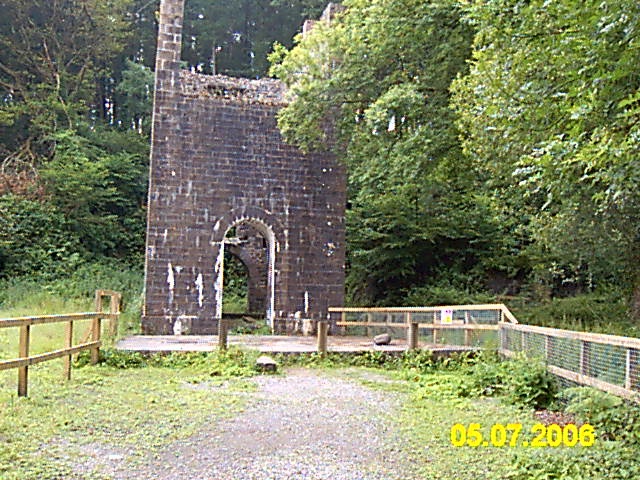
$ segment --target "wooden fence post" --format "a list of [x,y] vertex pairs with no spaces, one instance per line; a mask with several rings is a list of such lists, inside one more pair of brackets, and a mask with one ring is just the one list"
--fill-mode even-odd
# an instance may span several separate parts
[[220,351],[225,351],[228,347],[228,323],[227,319],[220,318],[218,321],[218,347]]
[[[470,339],[470,331],[467,327],[464,330],[464,346],[469,346],[471,342]],[[465,317],[464,322],[465,326],[469,325],[470,321],[470,316],[468,311],[465,312]]]
[[[114,315],[119,313],[120,304],[121,300],[121,294],[117,293],[113,293],[110,298],[110,304],[109,313]],[[110,321],[109,328],[109,332],[111,337],[116,337],[118,328],[118,317],[113,317]]]
[[551,337],[547,335],[545,335],[544,349],[545,361],[548,365],[550,357],[552,353],[551,346]]
[[[70,349],[73,345],[73,321],[69,321],[66,323],[65,334],[65,347]],[[64,357],[64,371],[63,375],[66,380],[70,380],[71,378],[72,356],[74,355],[70,354]]]
[[590,344],[586,341],[582,340],[580,343],[580,374],[587,376],[589,375],[590,349]]
[[325,356],[327,352],[327,346],[328,326],[329,326],[327,321],[319,321],[317,327],[317,353],[322,356]]
[[640,355],[639,349],[627,348],[626,353],[625,378],[625,389],[637,392],[639,384],[638,381],[639,376],[638,373],[638,362]]
[[411,321],[410,316],[409,318],[408,341],[408,348],[411,350],[417,350],[419,347],[418,337],[419,329],[419,325],[417,322]]
[[[30,330],[30,325],[24,325],[20,328],[19,351],[19,358],[29,358]],[[18,368],[18,397],[26,397],[28,392],[28,365]]]
[[[92,320],[91,331],[91,342],[99,342],[101,338],[101,318],[98,316]],[[95,294],[95,312],[102,313],[103,302],[102,301],[102,290],[97,290]],[[97,345],[91,348],[91,364],[94,365],[98,363],[99,359],[99,353],[100,347]]]
[[[434,328],[432,330],[432,340],[433,344],[437,344],[438,337],[437,334],[437,330],[438,329]],[[433,323],[435,327],[437,316],[437,314],[434,310],[433,315]]]

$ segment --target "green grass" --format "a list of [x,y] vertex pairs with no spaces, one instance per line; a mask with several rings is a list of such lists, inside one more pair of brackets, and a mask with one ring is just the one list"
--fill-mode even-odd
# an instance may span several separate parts
[[[61,381],[61,362],[53,361],[30,369],[30,397],[18,399],[15,394],[15,371],[0,373],[0,477],[4,480],[53,480],[72,476],[71,472],[94,452],[116,452],[133,464],[174,441],[190,437],[206,424],[208,428],[245,409],[247,397],[237,393],[257,388],[247,377],[255,373],[252,367],[257,353],[231,349],[228,353],[196,354],[178,354],[148,357],[105,349],[103,363],[96,367],[74,368],[72,382]],[[313,355],[289,361],[291,365],[321,368],[327,375],[343,377],[391,394],[398,394],[402,404],[400,412],[388,412],[406,441],[398,447],[425,479],[462,479],[494,478],[519,480],[532,479],[579,479],[581,472],[589,472],[585,479],[625,478],[625,471],[639,472],[633,452],[634,444],[627,440],[598,442],[595,447],[529,448],[522,447],[453,447],[450,437],[453,424],[479,423],[486,440],[492,424],[523,424],[521,438],[531,440],[534,436],[531,427],[537,422],[532,409],[506,403],[510,396],[486,397],[480,395],[477,387],[492,384],[496,377],[484,368],[478,369],[471,359],[463,357],[449,361],[434,362],[422,354],[397,359],[393,365],[378,363],[385,358],[377,355],[319,357]],[[608,424],[622,425],[627,417],[611,417],[603,402],[594,396],[596,406],[609,415],[602,421],[592,418],[597,434],[603,434]],[[500,371],[512,371],[518,366],[495,364]],[[103,479],[98,472],[90,472],[87,478]],[[592,412],[591,403],[582,403],[582,408]],[[482,358],[491,369],[490,358]]]
[[[103,271],[104,267],[88,266],[74,273],[73,279],[64,279],[48,283],[35,282],[25,278],[0,282],[0,318],[88,312],[94,311],[94,293],[97,288],[115,289],[123,294],[123,306],[119,321],[117,337],[139,332],[140,327],[141,295],[141,275],[137,272],[125,270]],[[58,349],[64,346],[65,323],[32,326],[30,352],[36,354]],[[18,352],[19,328],[0,329],[0,359],[16,358]],[[85,336],[90,326],[90,321],[74,321],[74,341],[76,345]],[[108,347],[115,339],[108,336],[107,322],[103,322],[103,341]],[[86,277],[94,272],[96,276],[91,282]],[[83,287],[74,284],[79,281]]]
[[422,378],[417,382],[407,402],[403,407],[400,419],[405,434],[410,440],[411,458],[425,478],[436,479],[452,479],[469,480],[481,478],[504,478],[510,469],[512,455],[519,447],[454,447],[451,442],[450,433],[452,425],[461,423],[467,426],[471,423],[480,423],[485,438],[489,437],[489,430],[493,424],[523,423],[523,431],[527,431],[534,422],[530,411],[522,410],[493,398],[483,398],[461,399],[455,394],[455,387],[458,374],[433,374]]
[[[239,373],[228,370],[217,370],[213,367],[226,362],[229,367],[238,362],[217,361],[213,354],[195,356],[169,357],[157,361],[158,365],[140,363],[142,368],[118,368],[106,365],[74,369],[72,382],[62,382],[59,361],[49,362],[30,369],[30,396],[18,399],[15,394],[15,371],[0,373],[0,477],[4,480],[54,480],[70,475],[74,465],[80,465],[94,450],[123,452],[127,460],[133,461],[172,442],[192,435],[204,425],[214,424],[242,410],[246,400],[235,392],[255,388],[254,384],[242,378],[232,378],[226,373]],[[86,478],[103,478],[92,474]]]

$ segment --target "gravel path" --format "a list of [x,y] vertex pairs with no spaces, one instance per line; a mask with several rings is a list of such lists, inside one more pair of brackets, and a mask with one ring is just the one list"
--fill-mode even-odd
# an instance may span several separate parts
[[242,393],[251,397],[250,406],[239,416],[210,428],[204,428],[191,438],[177,442],[133,467],[102,468],[116,480],[274,480],[297,479],[322,480],[410,480],[416,477],[406,470],[408,463],[400,450],[402,442],[392,415],[400,409],[401,394],[373,390],[362,385],[356,380],[328,375],[319,371],[307,369],[289,370],[286,376],[265,376],[257,378],[258,391]]

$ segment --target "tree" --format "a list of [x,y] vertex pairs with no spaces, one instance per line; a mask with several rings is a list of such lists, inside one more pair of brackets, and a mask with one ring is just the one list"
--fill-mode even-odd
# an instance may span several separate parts
[[33,162],[50,154],[50,143],[45,139],[60,128],[74,128],[79,119],[88,117],[105,118],[108,106],[103,100],[104,94],[100,86],[109,75],[110,64],[124,46],[128,35],[127,13],[132,0],[82,1],[6,0],[3,4],[3,15],[0,21],[0,130],[0,139],[6,152],[24,152],[20,158]]
[[637,187],[640,175],[639,152],[640,77],[637,67],[640,57],[639,3],[620,0],[607,2],[566,0],[555,2],[509,0],[467,1],[466,18],[477,30],[470,73],[456,81],[454,99],[464,137],[464,149],[488,175],[502,202],[515,214],[526,215],[533,254],[537,260],[538,271],[554,284],[572,282],[579,288],[589,288],[598,283],[612,282],[634,289],[640,302],[640,278],[637,268],[640,248],[640,198]]
[[48,201],[59,211],[63,213],[74,236],[80,239],[85,250],[97,256],[128,259],[139,262],[142,257],[146,220],[143,206],[146,198],[147,186],[147,147],[134,132],[130,132],[127,139],[119,132],[100,129],[96,132],[61,131],[55,135],[56,148],[52,159],[40,171],[49,196]]
[[478,179],[460,148],[454,114],[449,107],[451,81],[467,69],[466,61],[471,52],[472,30],[460,21],[461,14],[456,2],[437,2],[417,0],[352,0],[343,3],[348,9],[328,25],[319,22],[308,36],[298,37],[296,47],[290,51],[278,46],[272,56],[272,73],[284,81],[290,89],[291,102],[279,115],[279,126],[286,139],[307,149],[325,148],[332,143],[335,152],[345,160],[349,168],[350,207],[348,213],[349,261],[349,290],[353,302],[404,302],[407,291],[440,278],[464,287],[473,285],[489,267],[491,252],[500,248],[496,241],[493,207],[476,187]]
[[234,0],[223,2],[212,2],[208,0],[188,0],[185,5],[185,15],[182,58],[190,67],[211,74],[215,62],[215,72],[228,75],[254,78],[264,76],[268,68],[267,55],[270,51],[274,41],[290,45],[295,32],[299,30],[304,20],[319,15],[327,0],[304,0],[293,2],[286,0]]

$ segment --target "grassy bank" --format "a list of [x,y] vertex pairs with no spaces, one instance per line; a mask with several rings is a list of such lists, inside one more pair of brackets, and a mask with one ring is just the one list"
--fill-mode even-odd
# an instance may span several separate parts
[[[122,311],[119,323],[119,335],[139,332],[142,300],[142,272],[114,265],[94,264],[81,267],[64,278],[45,281],[41,279],[25,278],[4,280],[0,282],[0,318],[94,311],[94,294],[96,289],[109,289],[118,291],[123,294]],[[51,324],[32,326],[31,352],[39,353],[63,347],[64,324]],[[12,358],[17,354],[19,329],[15,328],[0,329],[0,358]],[[89,327],[89,321],[75,322],[74,329],[75,339],[77,343],[86,333]],[[106,336],[107,345],[110,339]]]

